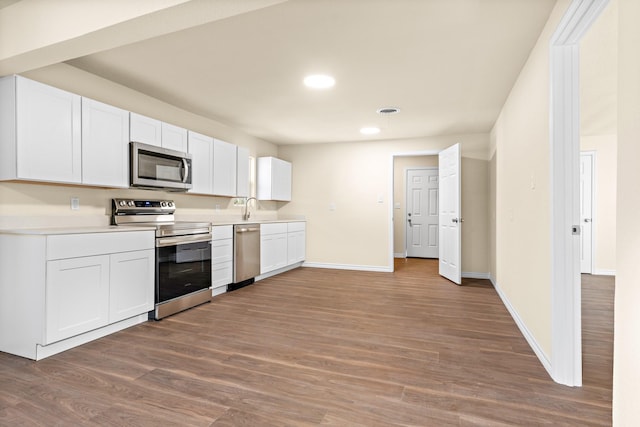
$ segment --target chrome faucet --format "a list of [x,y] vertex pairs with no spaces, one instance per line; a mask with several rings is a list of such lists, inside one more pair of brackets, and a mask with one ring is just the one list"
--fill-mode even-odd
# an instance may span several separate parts
[[257,203],[257,199],[254,197],[248,197],[245,203],[245,208],[243,216],[243,220],[246,221],[248,220],[250,216],[249,207],[249,203],[252,199],[256,201],[256,205]]

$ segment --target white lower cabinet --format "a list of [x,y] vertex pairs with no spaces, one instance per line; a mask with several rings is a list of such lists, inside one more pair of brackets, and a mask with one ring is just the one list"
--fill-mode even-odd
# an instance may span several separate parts
[[[109,315],[109,323],[113,323],[154,309],[154,291],[153,280],[155,272],[155,254],[153,249],[119,253],[110,255]],[[153,279],[150,287],[149,278]]]
[[287,234],[288,238],[287,253],[288,253],[287,260],[288,265],[299,263],[305,261],[306,249],[306,226],[305,222],[290,222],[288,225]]
[[227,286],[233,282],[233,225],[225,225],[223,226],[216,226],[212,227],[213,238],[212,241],[212,295],[215,296],[226,292]]
[[0,307],[0,351],[38,360],[124,328],[147,320],[147,312],[154,308],[155,231],[137,231],[69,234],[0,234]]
[[287,266],[287,223],[268,223],[266,224],[261,224],[261,228],[260,233],[261,237],[260,246],[260,260],[261,264],[260,273],[264,274],[283,267]]
[[107,325],[109,313],[109,255],[104,255],[51,261],[47,261],[46,294],[46,314],[45,345]]

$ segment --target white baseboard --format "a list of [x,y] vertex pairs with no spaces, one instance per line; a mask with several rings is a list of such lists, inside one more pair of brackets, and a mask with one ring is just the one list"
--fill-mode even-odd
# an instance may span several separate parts
[[297,263],[293,264],[262,274],[256,277],[255,280],[256,282],[265,279],[291,270],[302,266],[303,265],[302,261]]
[[490,279],[490,273],[469,272],[462,272],[461,275],[462,278],[481,279]]
[[330,269],[353,270],[360,271],[383,272],[393,272],[393,268],[380,266],[357,265],[345,264],[319,263],[310,262],[306,262],[301,266],[305,267],[320,268]]
[[89,342],[106,336],[122,330],[148,321],[148,314],[144,313],[127,319],[75,336],[44,346],[36,343],[36,351],[35,360],[40,360]]
[[528,329],[520,317],[515,309],[511,304],[496,282],[493,277],[489,277],[496,291],[518,327],[520,331],[548,373],[551,378],[554,378],[552,374],[552,366],[549,359],[537,342],[535,338]]
[[616,270],[599,269],[595,269],[593,273],[595,275],[614,276],[616,275]]
[[394,258],[406,258],[406,253],[394,253]]

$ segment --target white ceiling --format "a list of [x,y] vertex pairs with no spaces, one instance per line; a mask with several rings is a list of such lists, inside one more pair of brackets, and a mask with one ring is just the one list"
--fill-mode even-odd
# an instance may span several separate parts
[[[398,139],[438,135],[489,132],[519,72],[544,25],[556,0],[291,0],[280,4],[212,23],[72,60],[68,63],[195,113],[243,129],[250,134],[278,144],[355,141],[373,138],[358,134],[360,127],[378,125],[383,131],[373,139]],[[329,73],[337,79],[335,87],[327,91],[313,91],[303,87],[302,78],[309,73]],[[386,106],[399,107],[402,113],[389,117],[376,115],[376,109]]]

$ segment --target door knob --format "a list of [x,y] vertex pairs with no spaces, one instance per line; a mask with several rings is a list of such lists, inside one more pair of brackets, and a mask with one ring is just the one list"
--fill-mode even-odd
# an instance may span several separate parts
[[452,218],[452,222],[454,223],[458,223],[459,222],[458,218]]
[[589,223],[593,220],[590,218],[585,218],[584,221],[585,223]]

